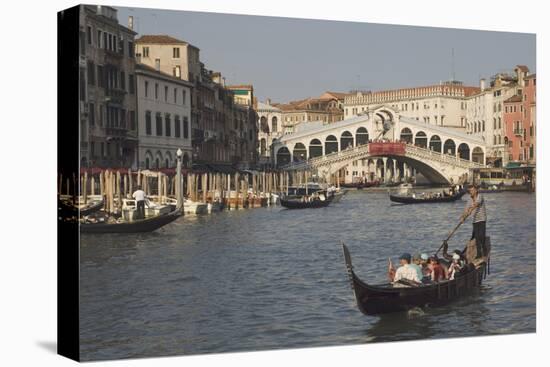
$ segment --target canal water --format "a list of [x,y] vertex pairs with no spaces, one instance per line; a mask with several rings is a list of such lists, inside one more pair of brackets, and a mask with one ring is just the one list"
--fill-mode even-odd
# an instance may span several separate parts
[[[344,241],[349,247],[356,272],[363,280],[374,283],[385,282],[388,256],[396,260],[402,252],[434,252],[456,223],[467,202],[467,196],[455,203],[412,205],[391,205],[387,193],[351,191],[339,202],[326,208],[305,210],[288,210],[278,207],[216,213],[208,216],[184,217],[154,233],[130,235],[81,235],[80,317],[81,357],[86,360],[243,351],[486,335],[534,332],[536,323],[535,285],[536,247],[535,220],[536,195],[523,193],[484,194],[487,204],[488,220],[487,231],[493,246],[490,274],[480,290],[468,297],[445,307],[417,309],[407,313],[367,317],[358,311],[347,276],[340,244]],[[462,248],[471,233],[471,223],[467,221],[450,241],[450,249]]]

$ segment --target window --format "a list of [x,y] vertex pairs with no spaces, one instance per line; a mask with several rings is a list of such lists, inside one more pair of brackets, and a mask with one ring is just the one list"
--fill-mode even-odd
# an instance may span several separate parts
[[158,136],[162,136],[162,117],[160,113],[157,113],[156,116],[156,135]]
[[103,126],[104,116],[104,107],[101,103],[99,106],[99,125],[102,126]]
[[93,62],[89,61],[88,62],[87,66],[88,76],[88,84],[93,85],[95,85],[95,65]]
[[184,90],[182,90],[182,105],[185,105],[186,103],[186,91]]
[[160,59],[156,58],[158,59],[155,59],[155,68],[158,72],[160,69]]
[[180,58],[180,48],[178,47],[174,48],[173,49],[173,58]]
[[181,127],[180,118],[177,114],[175,117],[175,122],[174,128],[175,126],[175,132],[174,136],[177,138],[180,138],[181,136]]
[[126,90],[126,79],[125,72],[123,71],[121,71],[120,80],[120,85],[121,89]]
[[148,89],[149,85],[148,81],[145,81],[144,84],[144,94],[147,99],[148,96]]
[[135,54],[134,47],[134,43],[132,41],[128,41],[128,54],[130,58],[134,58]]
[[79,80],[80,92],[80,101],[85,101],[86,99],[86,86],[85,73],[83,68],[80,68]]
[[498,128],[500,129],[502,127],[501,123],[501,119],[502,118],[498,117]]
[[91,26],[87,26],[87,41],[88,45],[92,45],[92,30]]
[[177,102],[177,90],[178,92],[177,88],[174,88],[174,94],[173,92],[174,98],[173,97],[174,101],[174,104],[178,103]]
[[105,81],[104,77],[103,66],[99,65],[97,67],[97,83],[98,87],[100,87],[104,88],[105,86],[104,80]]
[[94,126],[95,124],[95,106],[93,103],[89,103],[89,122],[90,126]]
[[183,135],[184,139],[188,139],[189,137],[189,125],[188,118],[189,117],[185,116],[183,118]]
[[169,90],[168,86],[165,86],[164,90],[165,102],[169,101],[168,100],[168,88]]
[[158,88],[159,90],[158,86],[158,83],[155,83],[155,99],[158,99]]
[[168,137],[172,136],[171,135],[171,118],[170,114],[166,114],[165,117],[165,135]]
[[173,69],[173,74],[175,77],[180,78],[181,76],[181,71],[180,66],[175,66]]
[[146,135],[152,135],[152,130],[151,115],[151,111],[146,111],[145,116],[145,125]]
[[130,94],[134,94],[135,93],[134,76],[133,74],[129,74],[128,76],[129,92]]
[[136,116],[135,111],[132,110],[128,112],[129,116],[129,120],[130,124],[129,126],[131,130],[136,130]]
[[109,33],[108,36],[108,41],[107,45],[108,45],[107,49],[110,50],[112,50],[113,45],[113,41],[112,34]]
[[144,58],[148,58],[149,56],[149,47],[143,47],[142,52],[142,54]]
[[97,30],[97,47],[100,48],[102,47],[102,32],[101,30]]
[[105,32],[103,32],[103,48],[106,49],[108,48],[108,34]]

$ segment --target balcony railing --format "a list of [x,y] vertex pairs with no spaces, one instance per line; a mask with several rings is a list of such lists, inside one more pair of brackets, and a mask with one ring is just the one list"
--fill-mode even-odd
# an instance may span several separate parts
[[106,88],[105,90],[106,100],[111,102],[118,103],[123,103],[124,97],[127,93],[124,89],[114,88]]
[[514,135],[519,136],[523,136],[524,134],[524,130],[522,129],[517,128],[515,129],[514,130]]

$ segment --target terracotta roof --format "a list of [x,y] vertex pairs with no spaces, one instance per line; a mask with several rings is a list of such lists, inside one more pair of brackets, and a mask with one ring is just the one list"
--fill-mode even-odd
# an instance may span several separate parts
[[253,86],[251,85],[229,85],[225,87],[229,89],[247,89],[252,90],[253,88]]
[[168,35],[142,35],[141,37],[135,40],[135,43],[139,43],[160,44],[188,44],[188,43]]
[[504,101],[504,103],[511,103],[522,102],[522,97],[518,95],[515,95],[511,97]]
[[529,68],[525,65],[517,65],[517,69],[518,67],[521,71],[528,72],[529,70]]
[[337,99],[344,99],[347,95],[351,95],[349,93],[335,92],[328,91],[319,97],[322,99],[323,99],[323,96],[328,95],[332,96]]

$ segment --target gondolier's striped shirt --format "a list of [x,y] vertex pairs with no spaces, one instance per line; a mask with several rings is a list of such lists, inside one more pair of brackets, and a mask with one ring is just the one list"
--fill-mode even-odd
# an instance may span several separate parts
[[487,219],[486,212],[486,208],[484,198],[481,194],[478,193],[475,201],[475,205],[479,203],[479,206],[476,207],[473,212],[473,223],[482,222],[486,221]]

